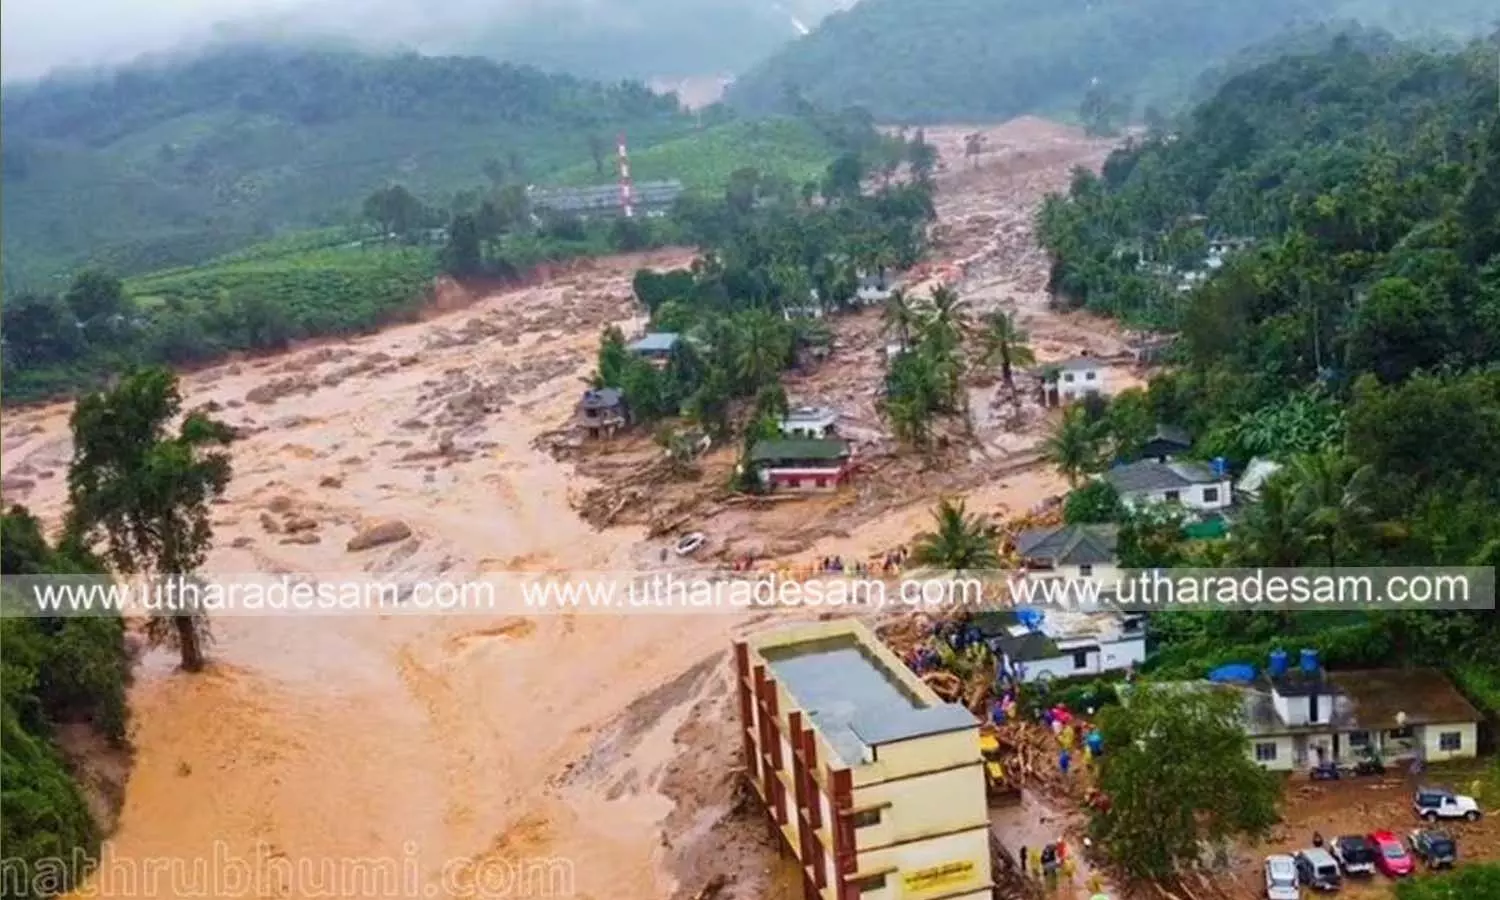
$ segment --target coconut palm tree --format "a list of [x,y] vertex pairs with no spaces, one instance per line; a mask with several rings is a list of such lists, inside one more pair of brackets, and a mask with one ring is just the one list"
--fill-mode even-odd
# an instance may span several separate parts
[[1287,568],[1303,565],[1307,554],[1307,543],[1293,506],[1295,486],[1288,475],[1277,474],[1263,484],[1256,503],[1250,506],[1242,520],[1236,523],[1232,535],[1233,555],[1237,564]]
[[1290,466],[1291,495],[1290,510],[1309,546],[1321,550],[1330,566],[1337,565],[1340,558],[1347,558],[1358,548],[1360,538],[1369,532],[1373,524],[1372,501],[1375,475],[1374,468],[1336,449],[1295,457]]
[[965,501],[943,498],[933,512],[935,530],[918,535],[911,558],[916,564],[954,571],[971,571],[1000,568],[999,529],[984,517],[967,515]]
[[1099,465],[1102,436],[1099,429],[1089,420],[1083,407],[1074,406],[1066,409],[1062,418],[1044,443],[1043,448],[1047,457],[1067,478],[1071,487],[1076,487],[1084,475],[1097,470]]
[[898,337],[904,348],[910,345],[912,333],[921,321],[915,309],[902,290],[898,289],[892,291],[885,304],[882,314],[884,334],[893,334]]
[[1029,335],[1018,327],[1013,316],[1003,311],[995,311],[986,317],[983,335],[985,364],[1000,364],[1002,381],[1011,392],[1015,392],[1014,367],[1035,365],[1036,358],[1028,342]]

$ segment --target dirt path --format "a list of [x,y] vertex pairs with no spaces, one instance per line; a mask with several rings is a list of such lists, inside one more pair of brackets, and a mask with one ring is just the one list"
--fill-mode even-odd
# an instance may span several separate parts
[[[536,878],[551,879],[550,893],[596,898],[690,895],[716,874],[732,877],[724,897],[793,896],[752,810],[737,810],[732,769],[738,765],[723,655],[733,634],[766,625],[761,616],[671,616],[235,618],[219,622],[211,672],[197,678],[176,674],[167,652],[149,653],[131,693],[136,761],[110,851],[115,859],[244,859],[261,879],[249,887],[207,885],[214,896],[305,897],[329,890],[291,867],[336,860],[389,860],[403,882],[387,896],[458,896],[480,876],[492,897],[539,893]],[[639,264],[682,265],[681,253],[606,261],[538,287],[506,292],[417,324],[271,359],[216,367],[186,379],[189,405],[210,404],[247,434],[234,448],[236,477],[215,518],[217,544],[207,568],[219,574],[292,570],[457,578],[496,570],[633,569],[648,567],[660,547],[635,526],[594,531],[572,509],[589,481],[532,444],[566,420],[593,359],[600,327],[632,319],[628,278]],[[962,290],[982,305],[1014,303],[1046,358],[1119,345],[1109,328],[1045,311],[1043,260],[1027,238],[1028,219],[1045,191],[1065,187],[1071,166],[1100,163],[1104,148],[1052,126],[1025,121],[989,130],[992,149],[977,172],[961,171],[961,129],[931,129],[949,161],[939,200],[946,256],[973,256]],[[865,554],[910,540],[940,491],[968,492],[974,509],[1025,508],[1063,487],[1055,474],[1027,463],[1036,432],[1014,435],[999,419],[980,423],[984,449],[946,470],[872,479],[843,499],[721,514],[715,528],[808,554]],[[67,457],[66,407],[7,415],[0,448],[6,502],[25,502],[51,522],[61,513]],[[364,523],[393,517],[411,526],[412,539],[355,555],[343,545]],[[879,378],[863,364],[810,377],[798,390],[870,394]],[[105,896],[183,897],[206,889],[200,881],[122,887],[113,868],[98,887]]]

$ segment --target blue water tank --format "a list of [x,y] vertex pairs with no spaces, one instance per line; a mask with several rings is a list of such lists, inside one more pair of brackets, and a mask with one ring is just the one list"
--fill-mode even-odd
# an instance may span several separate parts
[[1310,649],[1302,649],[1300,652],[1300,666],[1302,671],[1305,675],[1312,676],[1317,674],[1319,670],[1318,654],[1316,650]]
[[1280,677],[1285,675],[1287,671],[1289,663],[1289,657],[1285,650],[1277,649],[1271,652],[1269,660],[1269,673],[1271,677]]
[[1255,667],[1248,664],[1229,664],[1215,669],[1208,674],[1208,680],[1217,683],[1237,683],[1254,681],[1256,673]]
[[1216,457],[1211,462],[1211,469],[1215,477],[1220,478],[1224,478],[1228,473],[1227,460],[1223,457]]
[[1031,608],[1021,608],[1016,611],[1017,620],[1020,624],[1031,630],[1035,630],[1041,627],[1044,618],[1044,614],[1042,610]]

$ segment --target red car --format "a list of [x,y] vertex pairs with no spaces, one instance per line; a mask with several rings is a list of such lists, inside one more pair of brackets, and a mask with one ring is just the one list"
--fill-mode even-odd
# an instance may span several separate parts
[[1367,836],[1376,849],[1376,866],[1383,873],[1391,877],[1399,877],[1411,874],[1415,867],[1414,861],[1404,848],[1399,838],[1390,831],[1378,831]]

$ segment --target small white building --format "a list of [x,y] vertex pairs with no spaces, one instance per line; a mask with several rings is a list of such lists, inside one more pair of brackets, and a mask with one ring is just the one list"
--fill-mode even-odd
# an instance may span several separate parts
[[856,290],[856,298],[861,305],[873,305],[886,302],[900,286],[899,281],[893,276],[884,271],[876,274],[867,274],[861,273],[858,278]]
[[1023,682],[1094,675],[1110,671],[1124,671],[1143,663],[1146,655],[1145,617],[1111,611],[1075,611],[1050,607],[1045,610],[1026,610],[1022,615],[1010,610],[988,612],[974,616],[971,621],[999,661],[1003,672]]
[[1207,682],[1186,683],[1208,689],[1233,690],[1240,695],[1249,756],[1264,768],[1277,771],[1314,768],[1321,762],[1347,766],[1372,756],[1388,764],[1420,759],[1428,763],[1476,756],[1479,713],[1440,671],[1433,669],[1382,669],[1329,672],[1315,666],[1311,665],[1264,673],[1251,683],[1213,685]]
[[1281,464],[1272,460],[1258,457],[1250,461],[1236,486],[1236,490],[1243,498],[1253,501],[1257,499],[1262,488],[1268,479],[1283,468]]
[[822,407],[803,406],[791,409],[779,424],[782,436],[789,438],[822,439],[834,436],[837,414],[834,410]]
[[1043,366],[1043,383],[1044,391],[1055,395],[1058,402],[1065,404],[1079,400],[1088,394],[1107,395],[1106,378],[1107,366],[1103,361],[1089,357],[1080,357]]
[[1154,459],[1145,459],[1112,468],[1100,476],[1115,488],[1124,504],[1133,510],[1152,504],[1173,504],[1197,511],[1213,511],[1228,508],[1233,502],[1232,483],[1226,471],[1215,469],[1202,463],[1190,461],[1161,461]]

